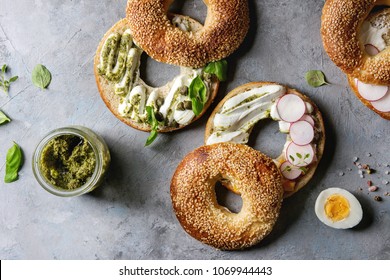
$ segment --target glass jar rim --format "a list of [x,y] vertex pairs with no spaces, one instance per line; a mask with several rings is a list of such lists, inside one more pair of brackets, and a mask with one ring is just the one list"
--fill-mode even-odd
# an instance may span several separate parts
[[[88,128],[80,126],[66,126],[68,127],[59,128],[51,131],[43,137],[36,147],[33,154],[33,163],[32,161],[33,171],[34,175],[39,184],[47,191],[55,195],[63,197],[72,197],[81,195],[86,193],[92,190],[97,182],[103,170],[102,158],[96,145],[91,137],[88,132],[96,135],[93,131]],[[62,135],[74,135],[86,139],[89,144],[92,148],[95,155],[96,160],[96,164],[95,169],[93,173],[89,179],[84,184],[77,188],[70,190],[62,189],[53,185],[46,180],[44,175],[41,173],[41,169],[39,163],[44,148],[48,143],[48,142]]]

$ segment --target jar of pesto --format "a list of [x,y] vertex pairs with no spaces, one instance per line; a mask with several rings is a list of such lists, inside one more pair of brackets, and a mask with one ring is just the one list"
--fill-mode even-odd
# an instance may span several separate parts
[[32,166],[35,177],[41,186],[49,192],[57,196],[68,197],[78,196],[90,192],[101,184],[110,162],[110,155],[109,150],[103,138],[98,135],[88,128],[80,126],[70,126],[53,130],[41,140],[34,151]]

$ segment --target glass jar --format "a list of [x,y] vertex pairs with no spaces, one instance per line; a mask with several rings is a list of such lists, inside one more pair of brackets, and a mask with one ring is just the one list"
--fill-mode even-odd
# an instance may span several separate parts
[[[103,138],[98,135],[88,128],[80,126],[71,126],[67,127],[61,128],[52,131],[45,136],[39,143],[34,151],[32,165],[34,176],[42,187],[47,191],[55,195],[63,197],[72,197],[81,195],[90,192],[100,185],[109,166],[110,162],[110,153],[108,147]],[[92,175],[87,179],[85,183],[75,188],[67,189],[56,186],[51,182],[47,178],[44,174],[41,164],[41,160],[43,152],[50,141],[60,137],[66,136],[66,135],[79,137],[81,139],[85,139],[92,149],[95,156],[95,166]]]

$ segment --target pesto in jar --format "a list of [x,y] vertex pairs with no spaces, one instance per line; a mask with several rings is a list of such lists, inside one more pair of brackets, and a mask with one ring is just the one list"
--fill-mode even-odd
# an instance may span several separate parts
[[66,135],[61,135],[49,141],[43,149],[39,162],[40,167],[42,174],[48,182],[58,188],[66,190],[72,190],[80,187],[85,184],[95,171],[96,161],[96,155],[92,147],[84,137],[68,134]]

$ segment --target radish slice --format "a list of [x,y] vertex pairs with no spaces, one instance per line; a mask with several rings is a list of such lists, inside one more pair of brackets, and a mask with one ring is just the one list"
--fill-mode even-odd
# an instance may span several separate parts
[[377,110],[381,112],[390,112],[390,89],[385,96],[381,99],[377,101],[371,102],[372,106]]
[[291,142],[287,148],[286,151],[286,159],[292,164],[296,166],[301,167],[309,165],[313,161],[314,157],[315,156],[313,147],[309,144],[304,146],[300,146],[292,142]]
[[293,94],[288,94],[280,98],[280,99],[277,104],[277,110],[280,117],[283,121],[290,122],[295,122],[297,121],[305,114],[306,108],[305,102],[298,96]]
[[293,165],[288,161],[286,161],[281,164],[280,169],[281,172],[284,177],[289,180],[293,180],[297,178],[302,174],[302,170]]
[[365,99],[369,101],[376,101],[384,97],[390,88],[388,86],[376,85],[366,84],[360,81],[358,81],[358,90],[361,96]]
[[305,121],[299,121],[292,124],[291,123],[290,132],[290,136],[292,141],[296,144],[302,146],[309,144],[313,139],[314,137],[314,131],[313,127],[309,122]]
[[299,120],[302,121],[306,121],[310,123],[313,127],[315,126],[315,122],[313,118],[309,115],[305,115]]
[[372,56],[374,56],[378,54],[379,53],[380,53],[379,49],[373,45],[371,44],[367,44],[366,43],[365,48],[366,53]]

